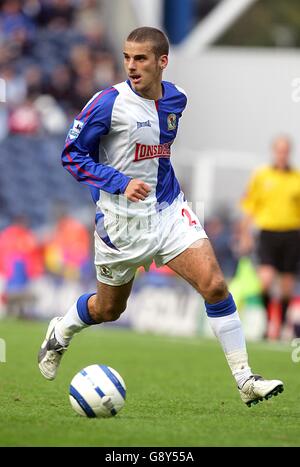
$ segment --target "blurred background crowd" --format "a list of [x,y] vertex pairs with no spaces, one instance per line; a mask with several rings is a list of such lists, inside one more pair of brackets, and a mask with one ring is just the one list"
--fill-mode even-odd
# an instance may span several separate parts
[[6,81],[7,107],[2,112],[1,126],[2,138],[8,133],[35,135],[44,130],[51,134],[60,134],[67,128],[69,120],[78,113],[95,92],[119,80],[117,65],[110,45],[107,39],[96,0],[86,0],[78,2],[67,0],[40,1],[36,0],[6,0],[1,2],[0,19],[0,63],[1,77]]
[[[94,208],[88,189],[75,182],[61,167],[60,155],[67,130],[73,119],[95,92],[124,79],[120,58],[114,38],[114,27],[123,25],[125,34],[136,26],[154,21],[154,15],[148,21],[149,2],[92,0],[0,0],[0,78],[5,85],[0,110],[0,273],[1,288],[0,313],[28,317],[47,317],[66,310],[66,302],[73,296],[78,297],[78,289],[94,288],[93,245]],[[286,2],[262,0],[249,2],[250,8],[214,38],[214,46],[280,47],[297,49],[300,44],[300,16],[296,1],[290,0]],[[243,176],[236,175],[226,203],[223,196],[219,203],[211,204],[206,199],[205,227],[227,279],[236,279],[241,270],[239,245],[240,227],[238,211],[239,198],[232,187],[244,182],[259,159],[253,160],[249,157],[249,163],[243,166]],[[200,21],[205,21],[218,5],[225,2],[218,0],[157,0],[152,2],[152,11],[158,12],[154,26],[163,27],[169,35],[175,57],[176,49]],[[208,148],[206,140],[203,146],[187,148],[183,138],[178,149],[178,171],[188,195],[198,200],[197,186],[192,187],[187,174],[187,167],[181,155],[191,149],[192,158]],[[293,131],[288,122],[285,128],[274,127],[259,138],[268,144],[273,131]],[[242,281],[253,284],[255,270],[250,268]],[[170,273],[165,270],[151,272],[158,274],[168,284]],[[190,66],[180,67],[180,52],[178,48],[180,70],[191,78]],[[260,292],[257,283],[249,294],[251,299]],[[246,144],[244,150],[251,152],[254,148]],[[232,150],[220,141],[224,151]],[[215,133],[221,134],[216,120]],[[230,210],[229,205],[235,196],[235,203]],[[238,168],[234,161],[231,173]],[[205,86],[202,82],[200,87],[205,94]],[[180,81],[175,74],[170,79]],[[156,281],[150,273],[149,281]],[[63,289],[61,300],[57,297]],[[250,121],[248,133],[252,133]],[[273,335],[278,338],[279,330]],[[258,335],[265,336],[264,330]]]

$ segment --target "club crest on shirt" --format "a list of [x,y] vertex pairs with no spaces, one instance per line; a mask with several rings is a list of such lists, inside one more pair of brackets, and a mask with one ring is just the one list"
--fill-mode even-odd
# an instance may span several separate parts
[[83,126],[83,122],[80,121],[75,119],[73,123],[73,127],[70,130],[68,134],[68,138],[70,139],[74,139],[77,138]]
[[175,130],[177,125],[177,118],[176,114],[172,113],[168,115],[167,120],[168,130]]
[[112,278],[112,273],[111,269],[107,266],[104,265],[99,267],[100,275],[104,276],[105,277]]

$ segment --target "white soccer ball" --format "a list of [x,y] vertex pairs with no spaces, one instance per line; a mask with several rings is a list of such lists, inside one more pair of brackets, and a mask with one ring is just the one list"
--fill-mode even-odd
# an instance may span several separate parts
[[69,399],[74,410],[80,415],[92,418],[96,417],[105,418],[115,416],[123,407],[125,403],[126,391],[126,386],[124,380],[116,370],[110,367],[103,365],[93,364],[83,369],[75,375],[71,382],[70,386]]

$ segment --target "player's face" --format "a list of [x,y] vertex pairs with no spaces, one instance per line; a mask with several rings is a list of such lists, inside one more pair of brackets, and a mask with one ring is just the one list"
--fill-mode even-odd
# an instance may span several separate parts
[[135,42],[130,42],[126,41],[124,49],[124,67],[133,88],[133,89],[143,97],[151,99],[158,99],[161,95],[161,89],[162,71],[166,66],[168,62],[168,57],[165,55],[160,56],[162,57],[157,58],[153,51],[153,46],[151,42],[145,42],[141,43]]
[[290,149],[291,151],[290,142],[285,138],[281,137],[276,140],[273,145],[274,159],[275,165],[280,169],[284,169],[289,165],[290,157]]

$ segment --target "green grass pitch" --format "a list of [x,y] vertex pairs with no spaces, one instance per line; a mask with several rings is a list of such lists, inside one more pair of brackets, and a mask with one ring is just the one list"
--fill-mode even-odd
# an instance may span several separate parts
[[[300,446],[300,430],[299,379],[300,363],[293,363],[291,357],[292,347],[287,344],[249,344],[248,349],[253,370],[269,378],[281,378],[285,384],[285,391],[279,396],[249,408],[242,403],[222,352],[216,341],[198,339],[176,338],[137,334],[128,330],[97,327],[84,331],[74,339],[63,359],[57,379],[51,382],[45,380],[40,374],[36,362],[38,349],[44,336],[47,324],[41,323],[4,320],[0,322],[0,337],[6,341],[6,363],[0,363],[0,446],[151,446],[155,447],[218,446]],[[68,394],[69,383],[77,371],[93,363],[106,364],[116,369],[123,377],[127,386],[127,400],[124,408],[116,417],[109,419],[87,419],[76,414],[69,403]]]

